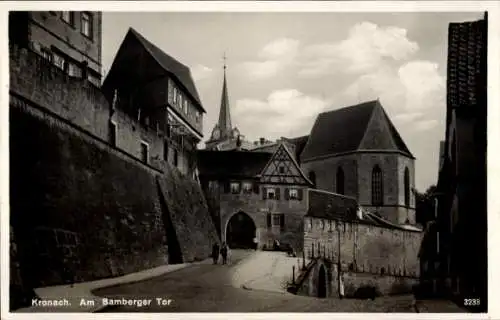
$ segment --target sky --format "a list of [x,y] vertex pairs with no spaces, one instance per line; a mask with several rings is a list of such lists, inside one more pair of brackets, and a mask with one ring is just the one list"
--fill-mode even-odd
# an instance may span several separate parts
[[321,112],[337,109],[378,98],[412,153],[416,157],[415,170],[416,187],[421,193],[437,181],[440,140],[444,140],[446,105],[446,64],[448,23],[481,19],[484,13],[334,13],[287,13],[171,12],[133,13],[103,12],[102,62],[104,74],[108,71],[115,55],[130,26],[167,53],[190,68],[203,105],[207,112],[204,116],[204,141],[208,140],[219,115],[223,75],[223,55],[227,57],[227,78],[232,122],[247,139],[253,141],[263,137],[274,141],[282,136],[291,138],[309,134],[316,117]]

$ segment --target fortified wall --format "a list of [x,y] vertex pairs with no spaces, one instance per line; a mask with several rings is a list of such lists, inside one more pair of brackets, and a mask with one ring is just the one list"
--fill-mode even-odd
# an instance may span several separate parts
[[[340,259],[342,270],[345,274],[346,294],[355,292],[359,287],[368,285],[377,287],[382,294],[387,294],[410,290],[412,284],[416,283],[419,277],[420,264],[418,254],[422,238],[422,231],[406,230],[399,226],[382,225],[370,220],[346,214],[349,210],[343,210],[343,197],[332,195],[327,199],[321,199],[327,195],[319,192],[310,192],[310,206],[308,214],[304,219],[304,246],[306,256],[324,257],[335,262],[335,267]],[[312,212],[322,208],[319,204],[325,204],[334,211],[335,216],[328,216],[329,212],[325,209],[318,213]]]
[[[69,77],[29,50],[10,47],[10,191],[11,223],[15,241],[17,262],[23,285],[31,288],[117,276],[168,263],[185,262],[207,258],[213,242],[219,240],[198,183],[163,161],[157,161],[152,157],[150,164],[139,161],[137,154],[125,148],[118,148],[106,142],[108,123],[111,115],[109,103],[97,88],[85,80]],[[141,131],[138,124],[121,130],[120,135],[142,134],[153,140],[159,140],[155,132]],[[15,276],[13,286],[21,281]]]

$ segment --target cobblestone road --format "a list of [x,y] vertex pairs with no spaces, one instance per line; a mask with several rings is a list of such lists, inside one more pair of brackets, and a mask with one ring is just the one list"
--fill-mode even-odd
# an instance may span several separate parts
[[[385,297],[374,300],[356,300],[320,299],[292,295],[287,293],[282,293],[253,290],[248,290],[235,286],[233,278],[237,263],[245,259],[251,259],[253,252],[235,251],[232,258],[232,265],[228,266],[205,264],[193,266],[152,279],[140,282],[102,289],[93,293],[99,296],[115,299],[153,299],[152,303],[148,306],[139,307],[129,306],[109,307],[102,310],[102,312],[414,312],[412,305],[413,296]],[[171,304],[162,306],[156,303],[156,298],[171,299]]]

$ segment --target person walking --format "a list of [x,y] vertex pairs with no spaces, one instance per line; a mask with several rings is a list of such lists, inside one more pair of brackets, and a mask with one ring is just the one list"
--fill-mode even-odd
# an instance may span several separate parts
[[220,253],[222,257],[222,263],[223,265],[227,263],[228,248],[225,242],[224,241],[220,250]]
[[219,245],[218,243],[214,243],[212,250],[212,252],[213,264],[217,264],[219,259]]
[[255,237],[253,238],[254,246],[255,251],[257,251],[258,247],[258,242],[257,237]]
[[343,299],[345,294],[344,289],[344,275],[341,271],[339,278],[339,295],[340,299]]

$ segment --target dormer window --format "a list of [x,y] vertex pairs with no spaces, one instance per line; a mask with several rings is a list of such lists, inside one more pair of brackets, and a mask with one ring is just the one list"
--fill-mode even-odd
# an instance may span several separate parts
[[289,192],[289,199],[292,200],[297,200],[298,198],[298,190],[296,189],[290,189]]

